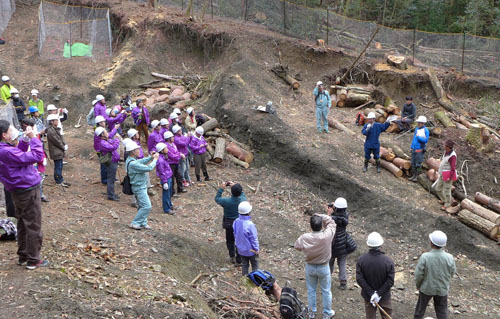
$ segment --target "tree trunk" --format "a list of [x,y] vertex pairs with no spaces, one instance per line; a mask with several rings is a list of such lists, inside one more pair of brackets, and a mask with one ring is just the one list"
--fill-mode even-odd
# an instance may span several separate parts
[[441,137],[443,131],[442,128],[438,127],[434,127],[430,129],[430,134],[435,137]]
[[384,159],[390,162],[392,162],[396,157],[396,156],[392,151],[392,149],[387,149],[383,147],[380,147],[380,156]]
[[434,117],[442,123],[445,128],[453,127],[457,127],[456,126],[446,114],[444,111],[439,111],[434,114]]
[[436,196],[439,198],[436,191],[434,187],[432,187],[433,182],[430,181],[426,174],[419,174],[417,178],[417,182],[427,191]]
[[408,67],[406,59],[404,56],[400,56],[390,55],[387,58],[387,64],[388,64],[402,70],[404,70],[408,69]]
[[[392,163],[382,159],[380,159],[380,166],[385,169],[387,170],[397,177],[402,177],[403,175],[403,171],[395,165]],[[373,164],[375,164],[375,161],[376,160],[372,159],[369,161]]]
[[333,128],[338,129],[352,136],[356,136],[356,133],[346,127],[338,121],[334,119],[330,118],[329,117],[328,122],[329,126]]
[[410,158],[399,146],[394,143],[390,142],[383,142],[384,146],[388,148],[391,148],[392,150],[396,155],[396,156],[405,160],[410,160]]
[[431,182],[435,182],[439,177],[438,173],[433,169],[428,169],[430,170],[427,170],[426,174],[429,179]]
[[168,100],[167,98],[167,103],[171,105],[172,105],[178,102],[183,100],[182,94],[181,96],[169,96]]
[[253,155],[252,153],[247,151],[240,147],[235,143],[231,142],[226,147],[226,151],[232,155],[240,160],[250,163],[253,161]]
[[483,218],[493,223],[494,224],[499,225],[500,223],[500,215],[495,212],[483,207],[479,204],[475,203],[468,199],[466,199],[461,202],[461,207],[462,209],[466,209]]
[[427,74],[428,72],[430,82],[438,100],[438,103],[444,108],[448,111],[454,113],[458,115],[462,115],[463,111],[460,109],[454,106],[452,102],[448,99],[444,90],[437,76],[432,68],[429,68]]
[[460,115],[458,118],[458,122],[459,122],[465,126],[466,128],[470,128],[471,124],[465,117],[466,116]]
[[204,17],[205,14],[210,0],[205,0],[205,2],[203,6],[202,11],[200,18],[201,21],[203,21]]
[[186,16],[189,17],[190,17],[192,9],[193,1],[194,0],[189,0],[186,12]]
[[225,148],[226,140],[223,138],[217,138],[216,141],[216,145],[214,153],[214,160],[216,163],[220,163],[223,161],[225,153]]
[[211,118],[209,121],[205,122],[202,126],[204,130],[204,132],[207,132],[212,130],[216,128],[219,124],[216,118]]
[[437,172],[439,169],[440,164],[440,160],[431,157],[426,160],[426,163],[429,169],[433,169]]
[[367,94],[352,93],[348,93],[347,95],[347,99],[345,101],[345,106],[348,107],[356,107],[360,105],[364,104],[371,100],[371,96]]
[[271,71],[275,73],[275,74],[283,79],[289,84],[291,85],[293,89],[297,89],[300,87],[300,83],[298,81],[288,74],[288,67],[280,64],[275,64],[271,69]]
[[476,192],[475,196],[474,197],[475,201],[483,205],[500,214],[500,201],[496,199],[490,197],[479,192]]
[[459,211],[457,216],[460,221],[468,226],[477,230],[484,234],[489,238],[496,240],[498,239],[498,231],[499,227],[493,223],[481,217],[466,209],[461,209],[463,210]]
[[411,167],[411,163],[410,161],[399,158],[398,159],[397,157],[392,160],[393,164],[401,169],[410,169]]
[[230,154],[226,154],[226,158],[227,158],[232,162],[246,169],[250,168],[249,167],[249,164],[246,162],[240,160]]

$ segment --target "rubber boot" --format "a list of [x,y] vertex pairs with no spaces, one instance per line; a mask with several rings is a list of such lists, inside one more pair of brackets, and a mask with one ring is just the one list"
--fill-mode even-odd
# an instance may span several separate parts
[[209,176],[207,172],[202,173],[204,174],[204,180],[206,181],[210,181],[210,180]]
[[380,163],[380,159],[377,159],[376,162],[377,173],[380,173],[381,171]]
[[413,182],[417,182],[418,181],[418,177],[422,172],[422,171],[421,167],[417,167],[419,168],[416,168],[415,173],[414,172],[415,176],[414,179],[410,180]]
[[197,182],[201,182],[201,179],[200,175],[196,175]]
[[368,168],[368,165],[369,161],[365,159],[364,163],[363,172],[366,172]]
[[416,182],[417,174],[417,168],[412,168],[412,175],[408,180],[408,181],[415,182]]

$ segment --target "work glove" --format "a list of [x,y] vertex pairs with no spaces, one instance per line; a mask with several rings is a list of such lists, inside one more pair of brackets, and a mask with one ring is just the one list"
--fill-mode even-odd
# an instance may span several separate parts
[[67,151],[68,149],[68,147],[66,143],[64,146],[64,151]]
[[65,107],[62,111],[63,113],[68,114],[68,111]]
[[44,166],[47,166],[47,160],[45,157],[42,162],[43,167]]
[[376,293],[378,292],[374,292],[371,297],[370,299],[370,303],[374,306],[372,307],[376,307],[376,303],[377,305],[381,299],[381,297]]
[[170,189],[169,188],[168,183],[164,183],[163,185],[163,189],[166,190]]

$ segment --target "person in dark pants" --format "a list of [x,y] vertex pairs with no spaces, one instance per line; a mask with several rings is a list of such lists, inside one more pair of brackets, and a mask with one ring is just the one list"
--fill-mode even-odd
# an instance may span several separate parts
[[[94,134],[94,149],[96,152],[98,156],[100,164],[100,168],[101,184],[103,185],[107,185],[107,166],[100,162],[101,152],[99,149],[100,141],[100,137]],[[106,126],[106,121],[104,117],[99,115],[95,117],[95,121],[96,127],[101,127],[105,128]]]
[[101,152],[102,157],[110,156],[106,154],[111,153],[111,158],[105,163],[106,167],[107,175],[107,196],[109,200],[119,201],[119,196],[115,194],[114,186],[116,179],[116,172],[118,167],[118,163],[120,159],[119,149],[120,141],[115,136],[119,127],[119,124],[116,124],[114,129],[108,134],[105,128],[101,127],[96,128],[95,135],[99,136],[100,138],[99,148]]
[[426,149],[426,145],[429,140],[429,130],[424,126],[427,121],[426,116],[420,116],[417,120],[417,126],[415,130],[411,145],[411,158],[412,176],[408,180],[413,182],[417,182],[418,175],[421,174],[422,168],[422,162],[424,161],[424,157]]
[[41,140],[35,137],[35,133],[30,126],[27,128],[19,144],[16,143],[19,136],[19,131],[8,122],[4,120],[0,120],[0,168],[0,182],[2,182],[6,190],[10,192],[16,209],[16,217],[18,220],[17,228],[18,232],[17,236],[18,248],[18,265],[26,265],[26,269],[35,269],[38,267],[48,266],[48,261],[40,259],[40,253],[42,242],[41,219],[42,216],[40,188],[41,177],[38,173],[34,165],[43,160],[44,151]]
[[380,165],[380,143],[379,138],[380,134],[386,130],[390,126],[390,122],[380,123],[375,122],[376,117],[374,112],[370,112],[367,117],[367,123],[363,127],[362,134],[366,136],[365,145],[364,143],[365,158],[363,172],[366,172],[368,168],[368,164],[372,153],[377,167],[377,171],[379,174],[381,170]]
[[[356,279],[358,284],[361,288],[361,295],[365,301],[365,309],[366,319],[376,319],[377,305],[381,307],[390,317],[392,313],[392,307],[390,290],[394,283],[395,272],[393,261],[381,251],[381,247],[384,241],[382,237],[379,233],[371,232],[367,239],[367,244],[370,249],[369,252],[364,254],[359,257],[356,267]],[[388,319],[388,317],[380,310],[382,319]]]
[[[247,200],[246,196],[243,191],[242,186],[233,182],[225,182],[220,185],[215,198],[216,203],[223,207],[224,216],[223,214],[222,226],[225,230],[226,234],[226,244],[231,262],[232,264],[241,265],[241,258],[235,245],[235,240],[233,226],[234,221],[239,217],[238,206],[241,202]],[[231,187],[231,197],[222,197],[224,190],[224,188],[229,186]]]
[[49,126],[47,129],[47,138],[48,142],[49,154],[50,158],[54,161],[54,177],[56,184],[59,184],[64,187],[69,187],[71,184],[64,182],[64,179],[62,175],[63,163],[65,152],[68,148],[61,133],[61,129],[58,125],[59,120],[59,116],[55,114],[50,114],[48,117]]
[[258,270],[259,266],[258,258],[260,247],[259,249],[258,233],[255,224],[252,222],[250,214],[252,207],[248,201],[242,201],[238,206],[239,217],[233,222],[233,228],[236,246],[241,257],[242,261],[242,276],[248,275],[250,263],[252,266],[252,271]]
[[172,194],[176,193],[173,186],[177,184],[177,193],[184,193],[188,191],[184,188],[183,181],[183,177],[180,171],[179,167],[179,163],[181,160],[185,160],[185,154],[180,153],[174,141],[174,134],[170,131],[164,132],[164,137],[168,150],[168,157],[167,161],[169,164],[173,173],[173,177],[174,179],[172,189]]
[[401,131],[406,131],[410,129],[411,125],[415,120],[416,116],[416,107],[411,96],[407,96],[405,99],[406,101],[402,108],[402,110],[401,119],[395,121]]
[[10,92],[11,94],[12,104],[15,110],[16,110],[18,121],[20,122],[24,119],[25,115],[24,112],[26,111],[26,107],[24,101],[20,98],[19,93],[17,89],[13,88]]
[[203,127],[199,126],[195,129],[195,133],[191,135],[190,140],[189,146],[193,153],[194,160],[195,166],[195,173],[197,180],[197,182],[201,182],[200,169],[203,173],[205,182],[210,180],[207,169],[206,162],[206,151],[207,143],[203,136],[204,132]]
[[11,193],[4,188],[4,191],[6,207],[6,211],[7,217],[15,217],[15,205],[13,201]]
[[416,286],[419,291],[419,295],[414,315],[414,319],[420,319],[424,318],[425,312],[429,301],[433,298],[435,312],[438,319],[448,319],[448,310],[447,303],[450,281],[456,271],[456,267],[453,256],[443,250],[447,242],[447,235],[443,232],[438,230],[429,234],[430,244],[432,250],[421,255],[419,259],[414,273],[415,277]]

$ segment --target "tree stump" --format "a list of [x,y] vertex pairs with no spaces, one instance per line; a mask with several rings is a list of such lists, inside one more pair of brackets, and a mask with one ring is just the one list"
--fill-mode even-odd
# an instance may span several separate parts
[[223,161],[225,153],[225,148],[226,142],[224,138],[217,138],[216,141],[216,145],[213,158],[216,163],[220,163]]
[[388,64],[402,70],[404,70],[408,69],[408,65],[405,57],[403,56],[389,55],[387,58],[387,64]]
[[491,139],[489,130],[479,124],[471,124],[468,132],[466,136],[466,141],[475,148],[479,151],[484,152],[490,152],[494,150],[495,146],[495,142]]

